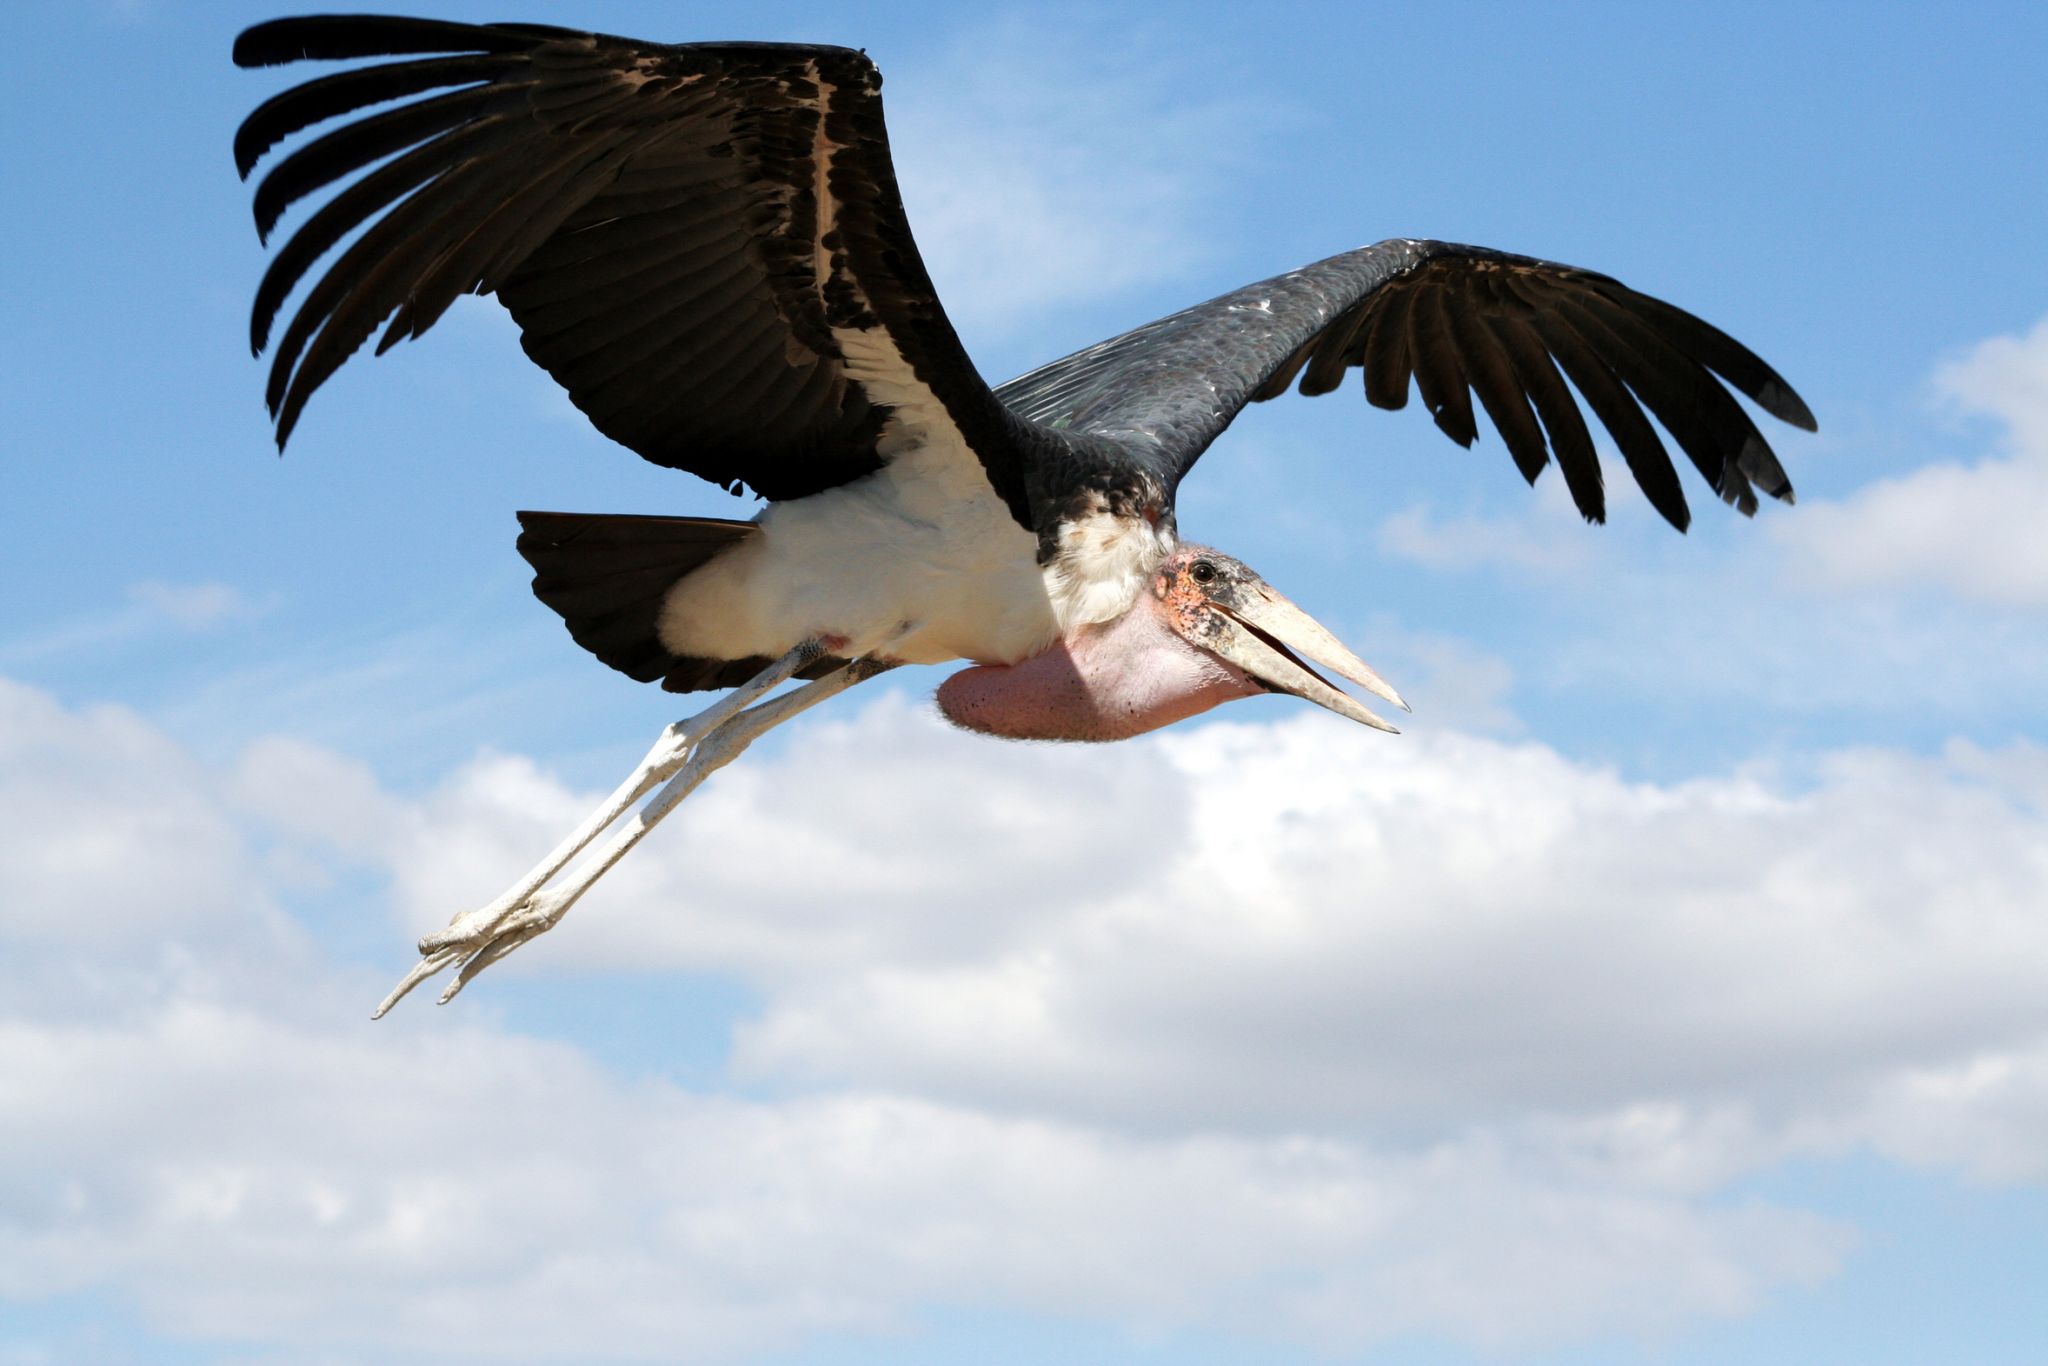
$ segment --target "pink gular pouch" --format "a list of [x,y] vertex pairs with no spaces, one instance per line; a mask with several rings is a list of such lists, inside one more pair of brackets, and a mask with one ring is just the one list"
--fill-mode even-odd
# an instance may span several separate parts
[[1013,739],[1115,741],[1154,730],[1231,700],[1267,691],[1286,691],[1378,729],[1394,729],[1304,664],[1296,651],[1406,709],[1397,694],[1334,637],[1242,563],[1204,547],[1183,547],[1164,561],[1127,611],[1113,620],[1079,628],[1038,654],[1015,665],[977,665],[948,677],[936,696],[943,715],[962,728]]

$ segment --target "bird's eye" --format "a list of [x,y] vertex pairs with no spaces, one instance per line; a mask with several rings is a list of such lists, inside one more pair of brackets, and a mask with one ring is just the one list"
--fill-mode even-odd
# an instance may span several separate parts
[[1215,580],[1218,572],[1214,564],[1205,560],[1198,560],[1192,566],[1190,572],[1191,576],[1197,583],[1207,584]]

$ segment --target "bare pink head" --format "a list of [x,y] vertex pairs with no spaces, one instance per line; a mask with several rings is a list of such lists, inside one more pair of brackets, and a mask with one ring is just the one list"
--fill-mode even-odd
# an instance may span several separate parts
[[1015,739],[1107,741],[1132,737],[1199,713],[1231,699],[1273,690],[1298,695],[1360,722],[1388,731],[1394,728],[1316,674],[1296,651],[1404,708],[1406,704],[1361,660],[1241,562],[1204,547],[1184,546],[1163,560],[1129,609],[1115,620],[1081,628],[1034,657],[1011,666],[976,666],[952,675],[938,690],[937,701],[950,721],[967,729]]

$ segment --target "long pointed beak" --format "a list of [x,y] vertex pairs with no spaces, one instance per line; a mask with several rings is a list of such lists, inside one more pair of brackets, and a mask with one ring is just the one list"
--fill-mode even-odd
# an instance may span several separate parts
[[1395,690],[1313,618],[1263,582],[1226,608],[1217,604],[1226,625],[1218,637],[1205,642],[1210,649],[1260,681],[1366,725],[1391,733],[1399,733],[1392,725],[1326,681],[1295,657],[1297,652],[1406,711],[1411,709]]

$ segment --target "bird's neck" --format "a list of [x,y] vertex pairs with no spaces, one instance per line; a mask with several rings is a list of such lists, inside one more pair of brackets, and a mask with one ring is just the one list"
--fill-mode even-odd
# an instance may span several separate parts
[[1156,730],[1235,698],[1255,695],[1264,690],[1236,667],[1197,647],[1171,629],[1155,598],[1148,594],[1115,620],[1074,630],[1042,652],[1013,666],[978,666],[955,673],[940,686],[936,699],[943,715],[960,727],[1003,738],[1107,742]]
[[1115,509],[1098,497],[1059,521],[1054,533],[1054,551],[1042,566],[1046,592],[1062,637],[1071,638],[1083,628],[1124,617],[1156,568],[1177,544],[1170,516]]

